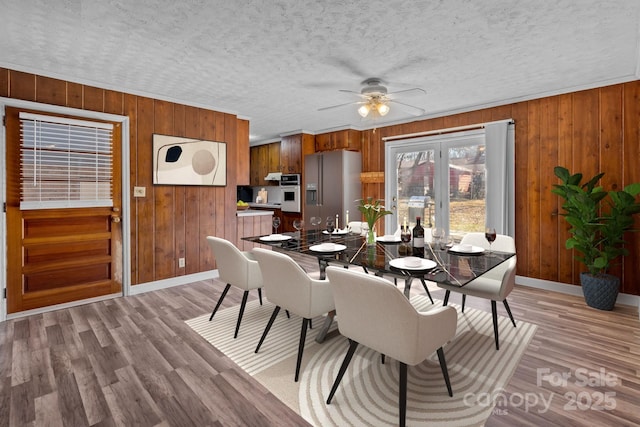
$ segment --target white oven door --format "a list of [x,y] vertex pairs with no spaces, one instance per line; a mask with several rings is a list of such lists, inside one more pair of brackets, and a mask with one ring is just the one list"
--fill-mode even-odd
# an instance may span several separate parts
[[300,213],[300,186],[286,186],[281,188],[282,192],[282,197],[281,210],[284,212],[289,212]]

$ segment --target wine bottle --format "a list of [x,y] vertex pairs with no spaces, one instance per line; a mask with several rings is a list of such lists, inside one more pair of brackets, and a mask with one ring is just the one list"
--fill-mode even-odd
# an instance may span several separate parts
[[413,243],[413,252],[414,256],[418,256],[423,257],[424,255],[424,228],[420,225],[421,217],[416,217],[416,225],[413,229],[412,237]]

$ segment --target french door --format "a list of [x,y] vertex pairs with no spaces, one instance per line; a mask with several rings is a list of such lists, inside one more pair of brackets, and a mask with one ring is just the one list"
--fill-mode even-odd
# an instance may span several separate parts
[[425,228],[442,227],[454,238],[472,231],[483,231],[486,223],[486,175],[485,170],[486,154],[484,132],[480,130],[441,135],[387,143],[386,151],[386,206],[390,206],[393,214],[387,217],[386,230],[394,230],[406,221],[410,226],[415,225],[416,217],[421,217],[421,223]]

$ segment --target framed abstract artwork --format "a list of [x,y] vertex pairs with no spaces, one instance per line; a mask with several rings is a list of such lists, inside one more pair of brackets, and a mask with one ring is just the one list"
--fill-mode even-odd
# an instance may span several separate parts
[[180,185],[226,186],[226,143],[181,137],[153,134],[153,184]]

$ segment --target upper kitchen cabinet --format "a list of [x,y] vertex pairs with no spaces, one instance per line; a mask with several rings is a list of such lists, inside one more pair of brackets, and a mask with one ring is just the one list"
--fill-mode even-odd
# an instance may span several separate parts
[[236,173],[237,185],[249,185],[250,181],[250,161],[249,138],[249,121],[238,119],[237,122],[237,141],[238,147],[237,151],[238,161],[236,169]]
[[281,142],[262,145],[250,148],[250,185],[255,186],[274,185],[274,182],[268,182],[263,179],[270,172],[279,172],[287,174],[303,174],[302,168],[303,150],[308,149],[313,150],[315,139],[314,135],[308,134],[296,134],[282,137]]
[[348,129],[346,130],[337,131],[316,135],[315,138],[315,147],[317,152],[325,151],[340,150],[360,151],[361,147],[361,140],[362,132],[357,130]]
[[273,185],[273,182],[268,182],[264,180],[265,176],[270,172],[281,172],[280,151],[280,142],[256,146],[250,149],[250,185],[255,186]]
[[281,172],[288,174],[301,173],[302,153],[302,141],[303,135],[300,134],[283,137],[280,144],[280,163],[282,167]]

